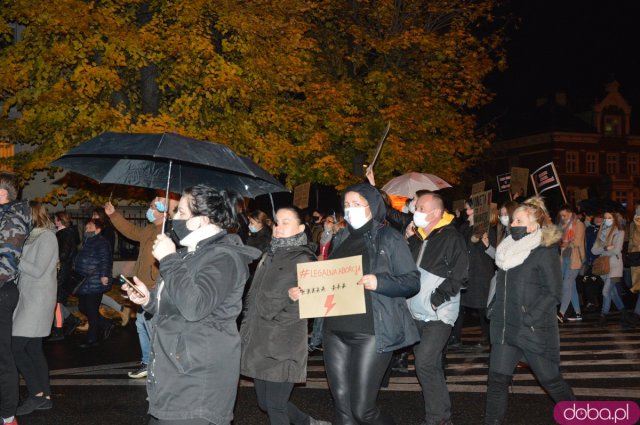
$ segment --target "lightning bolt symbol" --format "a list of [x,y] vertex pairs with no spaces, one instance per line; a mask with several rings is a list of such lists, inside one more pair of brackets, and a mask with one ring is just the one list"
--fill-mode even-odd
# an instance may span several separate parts
[[327,309],[325,316],[326,317],[336,304],[337,303],[333,302],[334,296],[333,294],[327,296],[326,300],[324,305]]

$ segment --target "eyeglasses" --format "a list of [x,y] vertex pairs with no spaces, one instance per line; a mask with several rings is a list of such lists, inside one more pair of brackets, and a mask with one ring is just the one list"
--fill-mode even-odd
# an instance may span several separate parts
[[363,205],[357,202],[355,202],[351,204],[347,202],[345,202],[343,206],[345,207],[343,208],[354,208],[367,207],[370,205]]

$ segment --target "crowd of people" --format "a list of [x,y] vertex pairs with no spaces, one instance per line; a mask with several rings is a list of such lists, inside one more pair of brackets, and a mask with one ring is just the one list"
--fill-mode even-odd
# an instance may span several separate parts
[[[261,210],[244,211],[244,201],[232,193],[200,184],[167,198],[161,192],[149,202],[146,227],[129,222],[110,202],[98,209],[85,224],[81,239],[65,211],[51,216],[42,204],[19,200],[15,175],[0,173],[0,414],[5,424],[17,425],[16,417],[52,407],[48,368],[42,345],[44,338],[60,339],[82,325],[68,298],[77,296],[79,311],[87,318],[86,337],[80,347],[89,350],[108,338],[114,324],[99,313],[101,303],[121,314],[123,325],[134,312],[141,353],[140,367],[128,374],[131,379],[147,378],[150,424],[215,425],[231,423],[240,375],[253,379],[258,405],[272,425],[316,425],[395,424],[394,419],[377,404],[378,394],[392,369],[405,370],[411,350],[424,398],[425,425],[451,425],[453,408],[445,381],[446,352],[463,348],[490,349],[485,424],[503,424],[509,389],[515,367],[524,362],[554,402],[576,399],[560,372],[559,326],[566,321],[580,321],[588,311],[597,316],[593,326],[606,326],[612,302],[621,313],[621,325],[628,329],[640,325],[640,301],[628,312],[622,294],[640,291],[640,206],[629,224],[618,211],[579,212],[564,204],[553,218],[541,197],[506,202],[491,213],[489,226],[477,224],[471,199],[458,211],[449,211],[439,193],[419,190],[402,211],[392,208],[388,195],[376,188],[374,178],[347,188],[342,198],[342,212],[302,211],[289,205],[276,210],[274,217]],[[297,264],[344,258],[362,255],[365,313],[300,320]],[[321,349],[334,406],[331,422],[314,418],[289,401],[295,385],[306,381],[308,353]],[[113,287],[113,251],[116,232],[140,244],[139,253],[131,274],[120,281],[130,304],[120,304],[106,294]],[[483,339],[476,347],[461,340],[463,323],[473,315],[480,324]],[[18,403],[18,371],[26,382],[29,397]]]

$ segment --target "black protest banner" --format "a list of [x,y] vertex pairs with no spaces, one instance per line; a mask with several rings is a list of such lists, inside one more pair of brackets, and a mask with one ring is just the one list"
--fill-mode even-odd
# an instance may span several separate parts
[[542,193],[550,189],[560,186],[560,184],[553,162],[544,165],[539,168],[532,173],[531,177],[536,194]]
[[511,173],[505,173],[500,175],[499,175],[495,178],[497,178],[498,190],[500,192],[504,192],[509,191],[509,190],[511,186]]

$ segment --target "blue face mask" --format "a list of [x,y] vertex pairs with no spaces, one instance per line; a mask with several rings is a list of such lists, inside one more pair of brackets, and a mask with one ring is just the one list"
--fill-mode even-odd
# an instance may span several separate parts
[[160,201],[156,201],[155,204],[155,206],[158,212],[163,213],[167,210],[165,210],[165,205],[164,203]]
[[255,226],[251,225],[248,226],[250,232],[253,233],[257,233],[258,231],[258,230]]
[[152,223],[154,222],[156,218],[155,218],[153,209],[149,208],[146,213],[146,217],[149,222]]

